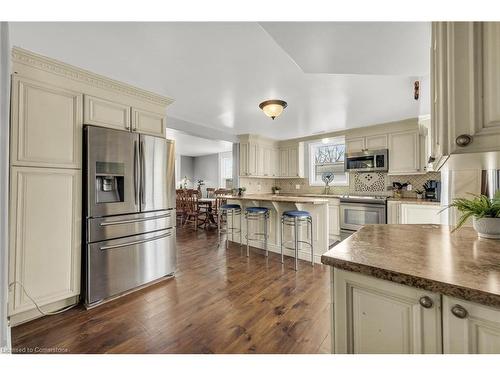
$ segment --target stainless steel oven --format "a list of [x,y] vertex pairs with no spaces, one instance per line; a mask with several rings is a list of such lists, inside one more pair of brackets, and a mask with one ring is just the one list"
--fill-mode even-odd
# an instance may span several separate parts
[[360,152],[350,153],[347,154],[344,160],[345,166],[345,170],[349,172],[384,172],[388,171],[388,149],[383,149],[381,150],[368,150]]
[[361,197],[352,196],[348,197],[340,198],[340,228],[343,233],[342,237],[346,237],[367,224],[386,224],[386,197]]

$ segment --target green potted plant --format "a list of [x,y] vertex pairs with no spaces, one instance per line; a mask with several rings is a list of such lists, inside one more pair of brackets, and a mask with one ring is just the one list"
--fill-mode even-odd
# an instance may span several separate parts
[[272,189],[273,194],[279,194],[281,189],[281,187],[277,186],[273,186]]
[[500,239],[500,192],[499,190],[492,199],[484,195],[480,195],[470,194],[474,197],[470,199],[464,198],[455,198],[452,203],[445,208],[455,207],[461,214],[460,218],[456,226],[453,230],[454,231],[463,226],[467,220],[471,217],[473,218],[473,227],[481,238]]
[[238,196],[243,196],[246,190],[246,188],[245,187],[241,187],[239,188],[238,189]]

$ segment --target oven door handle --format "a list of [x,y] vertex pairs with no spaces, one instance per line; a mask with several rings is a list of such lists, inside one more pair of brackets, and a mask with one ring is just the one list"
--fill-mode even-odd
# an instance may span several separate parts
[[121,244],[114,245],[102,246],[100,248],[101,251],[119,248],[129,246],[140,244],[172,236],[172,232],[168,232],[168,233],[161,235],[141,240],[133,241]]

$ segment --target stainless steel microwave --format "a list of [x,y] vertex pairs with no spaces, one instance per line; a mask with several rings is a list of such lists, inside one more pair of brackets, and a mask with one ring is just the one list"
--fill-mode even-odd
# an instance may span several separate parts
[[345,168],[346,172],[388,172],[388,149],[382,149],[380,150],[374,150],[351,153],[348,153],[345,158]]

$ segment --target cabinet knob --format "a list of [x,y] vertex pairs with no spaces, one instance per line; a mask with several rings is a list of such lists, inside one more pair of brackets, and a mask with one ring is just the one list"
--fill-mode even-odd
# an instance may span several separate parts
[[468,317],[468,313],[466,309],[460,305],[456,304],[451,309],[452,314],[456,317],[460,319],[464,319]]
[[425,308],[432,308],[434,304],[432,299],[431,298],[427,296],[424,296],[419,299],[419,301],[420,305]]
[[461,134],[463,135],[459,135],[456,139],[456,142],[457,146],[461,147],[465,147],[469,145],[472,141],[473,140],[472,136],[465,134]]

